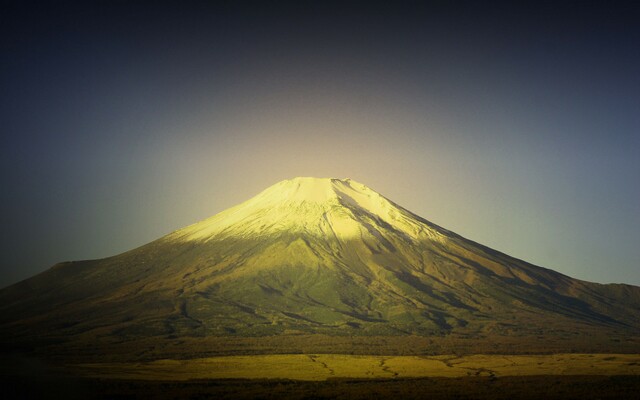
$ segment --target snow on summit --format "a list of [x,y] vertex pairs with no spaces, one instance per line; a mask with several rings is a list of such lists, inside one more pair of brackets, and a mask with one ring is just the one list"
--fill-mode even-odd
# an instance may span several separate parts
[[360,237],[364,235],[384,236],[390,232],[379,232],[385,230],[401,232],[410,237],[415,237],[427,228],[416,216],[396,205],[365,185],[349,179],[298,177],[277,183],[247,201],[200,222],[177,231],[169,235],[166,239],[184,241],[206,241],[216,238],[231,237],[253,237],[284,232],[292,233],[297,232],[318,236],[345,238]]

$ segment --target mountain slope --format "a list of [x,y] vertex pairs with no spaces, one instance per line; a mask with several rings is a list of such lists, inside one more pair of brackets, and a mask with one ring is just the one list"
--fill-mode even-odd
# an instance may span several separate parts
[[640,326],[640,288],[627,285],[603,285],[576,280],[548,269],[537,267],[458,236],[415,215],[363,185],[351,180],[298,178],[277,183],[246,202],[131,251],[106,259],[58,264],[46,272],[0,291],[0,339],[6,342],[11,337],[63,340],[106,338],[122,341],[153,337],[162,338],[283,335],[301,333],[336,335],[439,335],[455,333],[472,337],[490,334],[509,335],[559,335],[582,331],[611,331],[637,333]]

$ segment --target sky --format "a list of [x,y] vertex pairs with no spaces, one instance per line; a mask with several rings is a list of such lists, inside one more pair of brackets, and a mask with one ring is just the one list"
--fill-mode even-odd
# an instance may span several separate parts
[[3,1],[0,10],[0,175],[1,189],[0,287],[38,274],[60,261],[102,258],[127,251],[242,202],[280,180],[301,176],[353,178],[422,217],[466,237],[513,256],[583,280],[640,284],[640,24],[640,7],[627,1],[477,2],[445,1],[400,2],[379,6],[371,2],[297,2],[294,6],[280,2],[135,2],[131,1],[63,2]]

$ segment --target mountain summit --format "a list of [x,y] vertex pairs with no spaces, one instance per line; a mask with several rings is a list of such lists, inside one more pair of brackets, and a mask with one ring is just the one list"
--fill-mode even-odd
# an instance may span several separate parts
[[374,237],[380,239],[386,236],[401,234],[409,238],[417,239],[426,227],[420,218],[396,205],[364,185],[351,180],[309,178],[305,177],[282,181],[270,187],[251,199],[203,221],[182,229],[168,236],[167,240],[202,242],[234,237],[255,238],[286,234],[299,234],[306,237],[315,237],[315,241],[350,240],[355,238],[365,240]]
[[333,336],[463,335],[470,337],[490,335],[571,335],[576,332],[638,332],[640,325],[640,288],[627,285],[604,285],[581,281],[511,257],[464,238],[415,215],[362,184],[349,179],[296,178],[277,183],[247,201],[200,222],[171,233],[144,246],[110,258],[59,264],[39,275],[0,291],[0,326],[5,342],[10,337],[66,342],[96,340],[119,342],[147,338],[174,339],[200,337],[258,337],[298,334],[321,334]]

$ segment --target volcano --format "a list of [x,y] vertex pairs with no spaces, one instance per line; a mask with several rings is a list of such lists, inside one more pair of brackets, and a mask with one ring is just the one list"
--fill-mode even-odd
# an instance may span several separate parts
[[179,345],[189,338],[284,338],[299,335],[323,335],[327,337],[465,337],[470,339],[492,335],[507,337],[571,337],[576,334],[615,334],[632,337],[640,330],[640,287],[621,284],[599,284],[582,281],[514,258],[464,238],[415,215],[362,184],[349,179],[296,178],[279,182],[247,201],[200,222],[171,233],[142,247],[106,259],[60,263],[40,274],[0,291],[0,339],[5,346],[27,345],[63,348],[79,343],[112,345],[147,340]]

